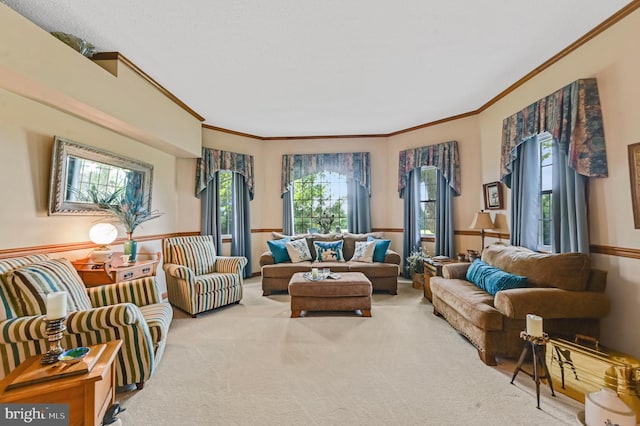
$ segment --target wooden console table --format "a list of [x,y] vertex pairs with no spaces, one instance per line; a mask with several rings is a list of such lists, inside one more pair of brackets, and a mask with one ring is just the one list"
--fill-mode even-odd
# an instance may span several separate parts
[[[0,381],[0,403],[68,404],[69,425],[83,425],[90,426],[102,424],[102,420],[107,410],[115,401],[115,370],[114,361],[122,344],[122,340],[115,340],[90,347],[92,351],[102,351],[89,372],[66,376],[59,371],[67,367],[62,363],[40,365],[41,355],[35,355],[27,359],[8,375]],[[25,380],[32,377],[38,377],[31,383]]]
[[160,257],[160,252],[149,255],[155,255],[155,259],[141,260],[146,254],[138,254],[138,260],[126,266],[123,265],[120,256],[124,253],[114,252],[110,263],[96,263],[92,261],[90,257],[77,260],[72,262],[73,265],[82,279],[86,287],[91,287],[136,279],[151,276],[155,276]]

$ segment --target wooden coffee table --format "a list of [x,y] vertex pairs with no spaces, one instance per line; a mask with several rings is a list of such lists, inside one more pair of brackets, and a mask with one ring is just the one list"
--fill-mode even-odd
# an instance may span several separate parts
[[371,317],[371,302],[372,284],[364,274],[359,272],[340,272],[337,279],[329,278],[317,281],[312,281],[305,278],[304,273],[295,273],[291,278],[289,284],[289,292],[291,299],[291,318],[301,317],[302,311],[361,311],[362,317]]

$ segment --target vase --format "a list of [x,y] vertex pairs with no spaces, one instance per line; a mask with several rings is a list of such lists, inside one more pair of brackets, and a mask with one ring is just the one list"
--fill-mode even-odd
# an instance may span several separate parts
[[132,233],[128,233],[128,238],[124,243],[124,253],[125,255],[129,255],[129,261],[132,263],[136,262],[137,258],[137,243],[132,237]]

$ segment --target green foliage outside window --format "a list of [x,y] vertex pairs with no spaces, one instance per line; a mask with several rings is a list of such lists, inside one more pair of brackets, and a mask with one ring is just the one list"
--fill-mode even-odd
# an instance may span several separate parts
[[233,218],[232,195],[232,186],[233,172],[229,171],[219,171],[219,205],[221,228],[222,235],[232,235],[233,224],[232,222]]
[[295,234],[306,233],[311,229],[326,233],[338,230],[347,231],[347,186],[346,177],[335,173],[327,172],[320,172],[299,179],[293,182],[294,206],[294,230]]

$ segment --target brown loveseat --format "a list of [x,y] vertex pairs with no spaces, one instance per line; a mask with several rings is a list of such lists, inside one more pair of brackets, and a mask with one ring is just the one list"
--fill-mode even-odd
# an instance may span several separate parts
[[[305,238],[313,259],[316,259],[316,252],[312,241],[334,241],[343,240],[343,253],[345,262],[322,262],[312,261],[275,263],[274,259],[270,251],[263,252],[260,259],[263,295],[268,296],[273,291],[286,291],[292,275],[297,272],[309,272],[312,267],[329,268],[333,272],[361,272],[371,281],[373,289],[387,291],[391,294],[397,294],[397,283],[401,259],[398,253],[392,250],[387,250],[384,261],[371,263],[355,262],[350,260],[353,256],[356,241],[366,241],[369,236],[376,238],[384,238],[383,233],[356,234],[346,233],[335,233],[331,234],[308,234],[290,237],[292,239]],[[274,239],[280,239],[286,236],[273,232]]]
[[434,314],[444,317],[456,330],[465,336],[477,348],[480,358],[488,365],[496,365],[495,356],[503,356],[509,358],[517,357],[522,352],[523,342],[519,333],[526,329],[526,315],[530,313],[542,316],[544,329],[549,335],[573,339],[577,333],[599,338],[599,320],[608,314],[610,307],[609,301],[604,292],[606,281],[606,272],[590,268],[590,261],[587,255],[578,253],[542,254],[524,248],[499,244],[488,246],[482,253],[482,260],[488,264],[510,273],[527,277],[527,287],[498,291],[495,297],[465,279],[470,264],[455,264],[443,266],[443,277],[431,277]]

